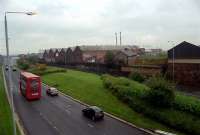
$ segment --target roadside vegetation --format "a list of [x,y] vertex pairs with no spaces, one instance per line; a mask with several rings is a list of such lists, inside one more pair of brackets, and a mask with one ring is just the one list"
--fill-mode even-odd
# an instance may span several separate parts
[[38,75],[42,75],[54,73],[65,72],[67,72],[67,70],[62,68],[52,68],[54,67],[50,68],[47,68],[46,64],[34,64],[36,65],[32,65],[31,68],[27,69],[27,71],[31,72]]
[[[136,112],[138,111],[131,108],[126,102],[122,102],[116,95],[109,91],[109,89],[105,87],[104,86],[103,80],[104,76],[100,76],[95,74],[72,70],[68,69],[67,72],[61,72],[46,74],[42,75],[43,82],[51,86],[57,87],[62,92],[82,101],[91,105],[96,105],[104,109],[105,111],[141,127],[154,130],[155,129],[159,129],[167,131],[169,131],[177,133],[177,131],[172,129],[171,128],[160,123],[160,121],[152,120],[152,118],[147,118],[150,116],[147,116],[140,112]],[[128,87],[134,88],[135,92],[134,91],[135,96],[140,96],[142,97],[144,93],[150,89],[146,86],[137,82],[129,80],[130,79],[124,78],[117,83],[120,85],[124,86],[124,90]],[[58,70],[63,68],[47,67],[48,70]]]
[[[10,108],[7,98],[6,93],[4,87],[4,83],[2,71],[0,68],[0,100],[1,98],[0,105],[0,135],[11,135],[13,130],[12,127],[12,117]],[[0,67],[1,69],[1,64]]]
[[175,88],[172,84],[161,77],[155,77],[145,78],[138,73],[137,72],[130,75],[130,79],[122,77],[114,77],[110,75],[104,75],[100,76],[95,74],[72,70],[68,69],[68,70],[62,69],[64,68],[51,67],[41,64],[36,64],[35,66],[31,66],[28,71],[41,75],[44,82],[51,86],[57,87],[62,92],[82,101],[91,105],[95,105],[99,106],[108,112],[123,119],[141,127],[153,130],[158,129],[180,134],[187,134],[200,135],[200,100],[194,97],[187,96],[179,92],[175,92]]
[[103,75],[102,77],[104,86],[116,96],[120,100],[137,112],[149,117],[168,126],[186,133],[196,135],[200,135],[200,116],[199,114],[200,100],[196,98],[192,97],[186,96],[180,93],[175,93],[174,88],[172,84],[161,77],[151,77],[148,83],[148,88],[144,89],[142,87],[136,88],[132,86],[135,82],[122,77],[115,77],[108,75]]
[[167,60],[167,53],[159,53],[161,54],[153,55],[149,55],[147,54],[139,56],[136,60],[135,64],[140,65],[159,65],[166,64]]

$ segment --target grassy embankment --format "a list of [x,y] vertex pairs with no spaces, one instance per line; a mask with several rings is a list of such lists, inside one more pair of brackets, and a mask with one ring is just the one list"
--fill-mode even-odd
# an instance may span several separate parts
[[[0,65],[1,70],[0,68],[0,101],[1,99],[0,104],[0,135],[12,135],[13,133],[12,119],[12,115],[10,107],[8,101],[5,90],[3,77],[2,70],[1,66]],[[19,130],[17,130],[17,134],[20,135]]]
[[[169,128],[168,127],[153,120],[148,118],[141,114],[136,112],[128,106],[119,100],[108,90],[103,86],[103,84],[102,80],[100,76],[95,74],[82,72],[73,70],[67,70],[67,72],[46,74],[42,76],[43,81],[48,84],[52,86],[56,86],[58,89],[67,94],[73,97],[91,105],[96,105],[102,107],[105,111],[110,113],[121,118],[134,124],[141,127],[151,129],[161,129],[167,131],[179,133],[179,132]],[[139,90],[147,89],[148,88],[144,85],[140,84],[136,82],[133,82],[132,85],[133,88]],[[59,68],[52,67],[48,67],[48,70],[56,70]]]

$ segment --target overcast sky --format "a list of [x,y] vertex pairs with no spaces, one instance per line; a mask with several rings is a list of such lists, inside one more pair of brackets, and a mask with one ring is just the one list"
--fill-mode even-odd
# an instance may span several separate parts
[[172,42],[168,43],[168,41],[174,41],[175,44],[179,43],[185,40],[195,44],[200,44],[200,0],[52,0],[0,0],[0,53],[5,53],[4,14],[5,11],[36,11],[38,14],[34,16],[30,16],[19,14],[11,14],[7,15],[9,36],[10,50],[12,54],[38,52],[40,49],[72,46],[86,44],[84,45],[115,44],[115,38],[114,33],[122,31],[122,44],[135,44],[144,47],[160,48],[167,49],[172,47]]

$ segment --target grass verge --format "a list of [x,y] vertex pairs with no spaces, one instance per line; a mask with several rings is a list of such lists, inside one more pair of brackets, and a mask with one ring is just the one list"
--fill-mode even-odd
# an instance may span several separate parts
[[11,135],[13,130],[12,127],[12,118],[11,111],[7,98],[5,90],[3,77],[2,70],[0,70],[0,100],[1,98],[0,105],[0,135]]
[[[103,83],[100,76],[95,74],[72,70],[67,70],[67,72],[62,73],[58,73],[46,74],[42,76],[43,81],[49,85],[54,86],[56,85],[58,89],[62,91],[62,92],[82,101],[86,103],[91,105],[95,105],[99,106],[105,110],[105,111],[132,123],[138,126],[149,129],[159,129],[180,134],[182,134],[160,123],[148,118],[143,115],[132,110],[130,107],[123,103],[119,100],[110,92],[106,89],[104,88]],[[146,89],[148,88],[144,85],[143,85],[136,82],[133,84],[131,84],[135,89],[139,91],[142,89]],[[47,67],[50,69],[53,67]]]

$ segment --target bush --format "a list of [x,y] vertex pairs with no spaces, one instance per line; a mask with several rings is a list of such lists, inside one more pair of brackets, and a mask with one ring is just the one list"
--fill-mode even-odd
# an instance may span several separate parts
[[32,70],[31,72],[38,75],[44,75],[53,73],[57,73],[66,72],[66,70],[64,69],[60,69],[52,70],[48,71],[48,70],[43,71],[39,70],[35,69],[37,70]]
[[146,77],[142,76],[139,72],[131,72],[129,76],[129,78],[135,81],[140,82],[144,82],[145,78]]
[[150,88],[150,90],[147,95],[147,100],[152,104],[157,106],[158,107],[167,107],[171,106],[174,101],[175,98],[174,87],[172,84],[165,80],[165,78],[161,77],[153,77],[148,80],[147,84]]
[[172,127],[181,131],[184,132],[194,135],[199,135],[200,133],[200,121],[199,117],[194,116],[190,114],[180,111],[175,110],[171,108],[172,109],[161,109],[155,108],[149,105],[144,101],[143,101],[136,98],[134,99],[130,100],[128,105],[134,110],[145,115],[162,123],[169,126],[170,127]]
[[[145,115],[162,123],[169,126],[182,131],[189,133],[189,134],[198,135],[200,134],[200,121],[199,117],[191,115],[191,114],[176,110],[175,109],[177,108],[156,108],[143,99],[142,100],[141,95],[149,93],[149,92],[144,89],[144,93],[141,92],[136,90],[131,87],[131,82],[129,82],[130,86],[125,86],[124,83],[118,83],[124,78],[119,78],[113,77],[109,75],[103,75],[102,78],[104,86],[114,94],[117,98],[125,103],[126,103],[134,110]],[[150,86],[156,90],[161,88],[165,89],[166,94],[168,95],[168,91],[168,90],[172,90],[173,86],[169,85],[167,81],[162,78],[151,78],[150,82],[148,83],[152,82]],[[168,98],[168,96],[167,95],[167,100]],[[157,82],[154,81],[158,80],[157,81]],[[164,93],[160,94],[163,95],[163,94]]]
[[37,69],[43,71],[47,69],[47,68],[46,64],[36,64]]
[[181,93],[177,93],[175,99],[173,106],[175,108],[179,110],[191,113],[195,115],[200,116],[200,101],[199,99],[195,97],[187,96]]

